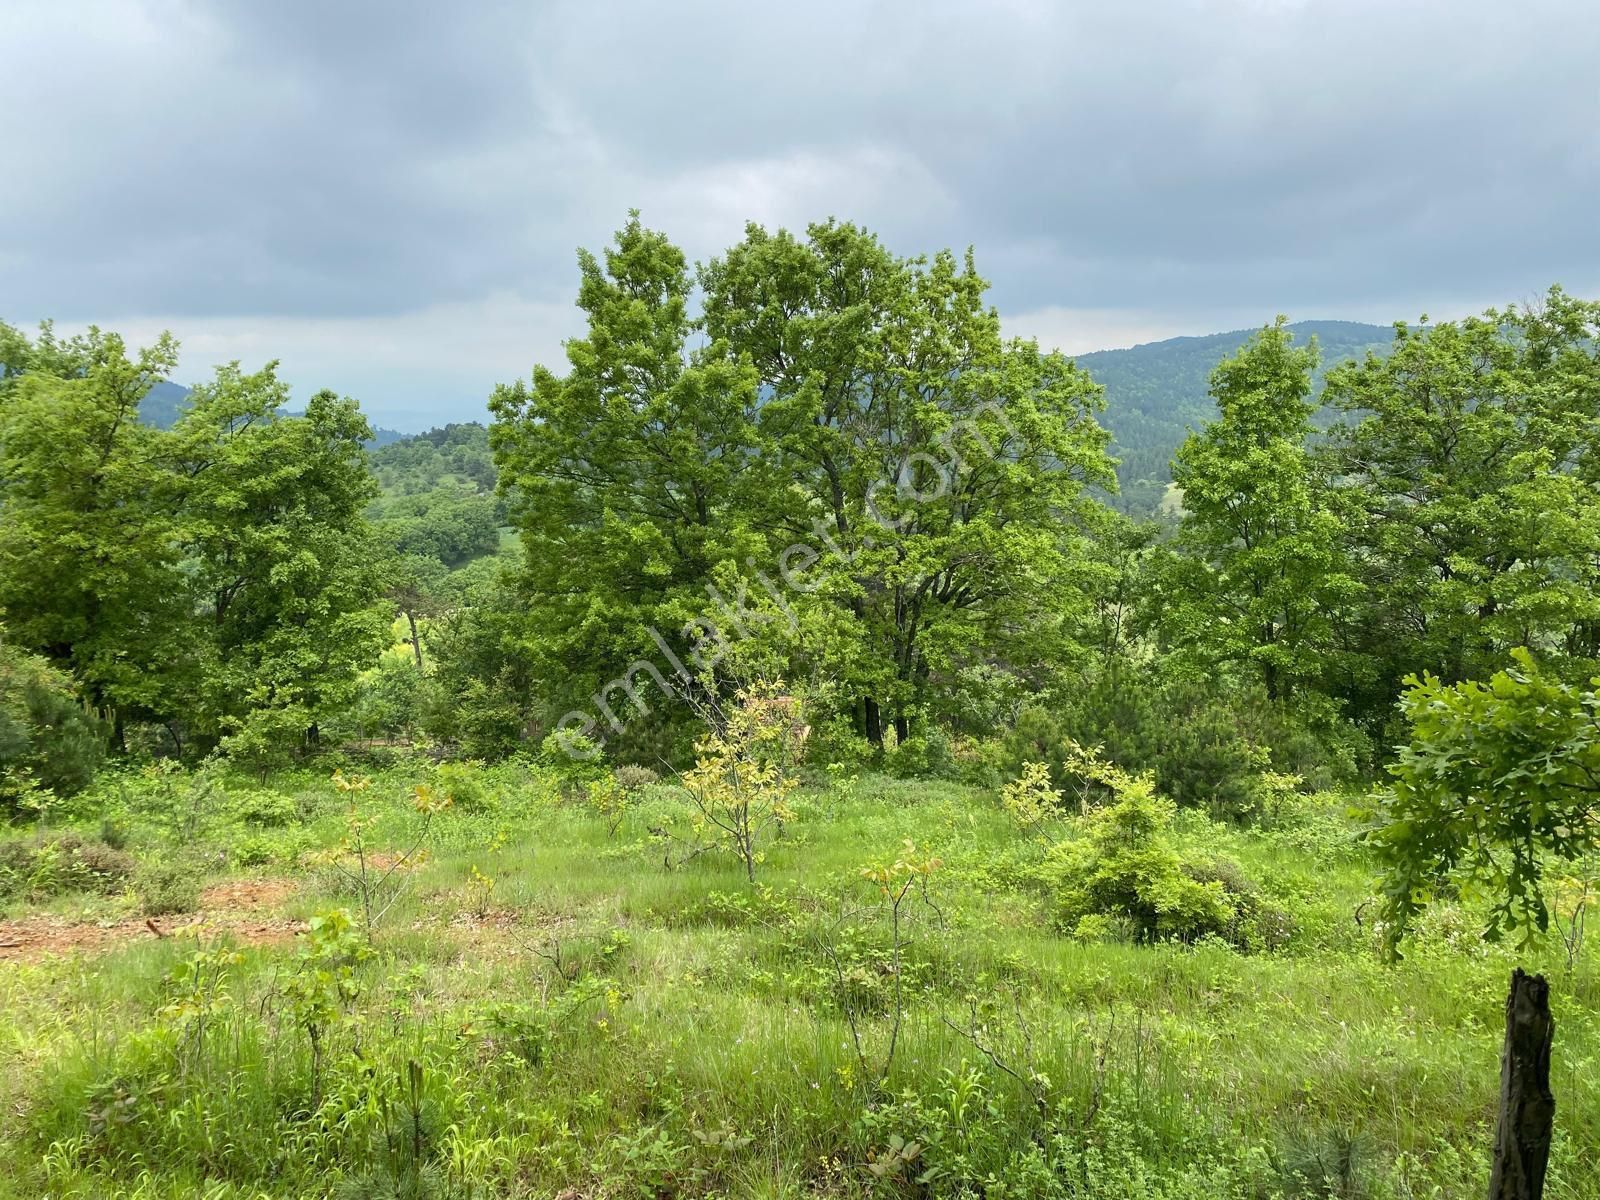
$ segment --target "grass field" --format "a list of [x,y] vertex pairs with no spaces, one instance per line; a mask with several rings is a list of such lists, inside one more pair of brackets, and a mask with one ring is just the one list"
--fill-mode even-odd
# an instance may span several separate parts
[[[611,820],[541,767],[437,768],[422,760],[381,769],[364,790],[339,792],[325,772],[255,780],[152,773],[108,777],[41,833],[14,834],[0,867],[0,1196],[684,1196],[1463,1197],[1486,1191],[1505,981],[1516,962],[1550,973],[1556,1017],[1557,1134],[1548,1197],[1600,1198],[1600,983],[1589,955],[1570,966],[1559,942],[1520,950],[1483,944],[1471,906],[1435,907],[1401,964],[1383,964],[1373,923],[1373,873],[1338,797],[1303,797],[1262,830],[1242,831],[1182,813],[1168,835],[1184,856],[1250,899],[1253,933],[1147,944],[1119,938],[1116,923],[1061,932],[1049,839],[1021,833],[990,792],[943,782],[843,777],[802,789],[750,881],[733,855],[686,850],[683,793],[663,784],[642,786]],[[415,805],[418,782],[456,801],[429,819]],[[367,885],[350,841],[350,801],[358,806]],[[1066,819],[1050,836],[1070,844],[1083,823]],[[861,874],[884,865],[884,888]]]

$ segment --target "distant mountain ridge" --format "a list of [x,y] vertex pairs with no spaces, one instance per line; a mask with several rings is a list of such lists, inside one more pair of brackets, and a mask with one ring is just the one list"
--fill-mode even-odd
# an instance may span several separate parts
[[[1208,394],[1209,376],[1216,366],[1243,346],[1257,330],[1244,329],[1207,335],[1177,337],[1126,348],[1079,354],[1074,360],[1105,388],[1106,409],[1101,418],[1113,435],[1121,493],[1113,502],[1126,512],[1153,512],[1170,480],[1170,459],[1190,431],[1214,417],[1215,407]],[[1319,393],[1326,369],[1339,362],[1364,356],[1367,351],[1385,352],[1393,341],[1393,327],[1337,320],[1307,320],[1288,325],[1298,344],[1316,336],[1323,357],[1314,378]]]
[[163,429],[170,428],[177,421],[188,406],[189,389],[169,381],[162,381],[155,384],[141,400],[138,407],[138,417],[142,423]]
[[[1121,492],[1110,501],[1125,512],[1145,514],[1155,511],[1170,480],[1170,459],[1191,429],[1200,427],[1216,414],[1207,390],[1213,368],[1247,342],[1257,329],[1243,329],[1205,335],[1176,337],[1120,349],[1097,351],[1073,356],[1105,390],[1106,410],[1100,418],[1112,434]],[[1288,325],[1299,343],[1316,336],[1323,356],[1314,379],[1319,392],[1326,369],[1336,363],[1365,355],[1366,351],[1386,352],[1393,340],[1393,326],[1337,320],[1307,320]],[[156,385],[140,404],[140,419],[150,424],[166,428],[178,419],[187,403],[188,389],[165,381]],[[370,449],[430,436],[377,428]],[[468,424],[485,424],[483,417]]]
[[[138,409],[140,422],[162,429],[170,428],[181,416],[188,406],[189,389],[169,381],[160,381],[141,399]],[[374,427],[374,437],[365,444],[371,449],[394,443],[411,436],[391,429]]]

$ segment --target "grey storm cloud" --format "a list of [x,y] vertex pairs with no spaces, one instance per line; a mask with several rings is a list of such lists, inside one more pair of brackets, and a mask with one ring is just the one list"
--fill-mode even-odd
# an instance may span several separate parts
[[1600,28],[1586,0],[1418,2],[1199,0],[1134,3],[466,4],[12,0],[0,12],[0,318],[158,322],[205,330],[206,353],[251,355],[278,330],[289,353],[357,388],[449,389],[449,364],[419,373],[414,345],[441,330],[434,358],[471,354],[459,371],[463,395],[575,333],[573,249],[602,244],[632,206],[702,259],[736,239],[746,219],[793,226],[832,215],[868,224],[902,253],[973,244],[1005,315],[1063,311],[1083,350],[1114,328],[1210,331],[1244,315],[1407,317],[1425,302],[1470,308],[1524,298],[1557,280],[1582,293],[1600,287],[1600,240],[1592,213],[1600,179]]

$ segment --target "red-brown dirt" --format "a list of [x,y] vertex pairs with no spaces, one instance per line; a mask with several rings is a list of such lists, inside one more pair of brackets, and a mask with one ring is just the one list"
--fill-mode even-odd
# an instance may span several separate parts
[[55,916],[31,916],[0,922],[0,961],[31,961],[47,957],[102,952],[144,939],[166,938],[180,932],[211,936],[226,935],[239,944],[253,945],[287,941],[303,929],[303,923],[273,914],[296,890],[295,882],[281,879],[239,879],[215,884],[203,890],[199,912],[151,919],[129,918],[103,922],[77,921]]

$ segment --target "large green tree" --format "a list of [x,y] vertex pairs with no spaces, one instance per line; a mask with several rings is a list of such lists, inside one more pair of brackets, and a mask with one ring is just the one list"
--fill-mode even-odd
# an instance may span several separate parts
[[154,383],[168,376],[176,362],[177,346],[169,336],[130,356],[120,336],[95,330],[65,347],[46,328],[31,353],[7,352],[25,363],[0,406],[0,606],[16,641],[71,669],[95,705],[125,713],[162,714],[175,700],[170,666],[187,660],[185,591],[177,574],[179,480],[172,470],[169,438],[137,421],[137,404]]
[[751,226],[742,242],[704,269],[705,328],[713,346],[758,372],[763,401],[758,416],[760,462],[746,512],[767,537],[768,560],[791,593],[788,603],[827,629],[817,668],[839,682],[867,737],[880,741],[888,717],[905,737],[915,716],[933,711],[947,717],[1009,682],[1040,686],[1074,658],[1089,615],[1088,582],[1094,571],[1084,532],[1105,515],[1086,495],[1086,484],[1113,485],[1106,435],[1094,420],[1100,390],[1068,361],[1025,341],[1005,340],[972,259],[942,252],[929,259],[895,257],[873,236],[851,224],[813,224],[804,238]]
[[1540,304],[1489,312],[1478,318],[1417,328],[1397,325],[1393,351],[1329,371],[1326,396],[1349,418],[1334,434],[1328,455],[1365,601],[1355,614],[1348,640],[1369,657],[1373,686],[1361,700],[1368,712],[1385,711],[1406,675],[1430,671],[1447,682],[1489,674],[1512,646],[1526,645],[1581,676],[1594,666],[1600,646],[1600,304],[1575,300],[1556,288]]
[[183,548],[204,638],[197,725],[206,737],[239,724],[254,709],[292,709],[302,712],[311,727],[350,700],[358,672],[373,663],[387,642],[393,607],[384,597],[384,555],[363,514],[378,489],[366,465],[362,443],[372,432],[354,402],[324,390],[312,396],[302,417],[283,414],[289,391],[272,363],[251,374],[232,364],[219,368],[212,381],[191,391],[191,407],[174,429],[183,480]]
[[1085,485],[1113,482],[1105,435],[1094,420],[1099,390],[1066,360],[1004,337],[971,258],[900,259],[854,225],[814,225],[804,239],[751,227],[743,241],[699,272],[703,315],[688,311],[695,281],[680,250],[633,217],[603,259],[581,254],[579,304],[589,318],[586,335],[567,344],[568,373],[537,369],[531,382],[496,389],[491,442],[527,555],[522,577],[538,674],[566,704],[597,698],[602,721],[620,726],[615,700],[636,701],[648,676],[702,670],[724,679],[752,667],[824,682],[869,738],[880,742],[891,719],[904,737],[918,714],[954,715],[973,697],[1042,682],[1071,658],[1093,615],[1087,585],[1099,568],[1087,551],[1086,529],[1104,516]]
[[602,257],[580,252],[579,306],[587,316],[587,334],[566,343],[567,372],[536,367],[530,386],[519,381],[496,389],[489,403],[496,419],[490,435],[500,480],[525,551],[519,586],[529,632],[524,642],[549,698],[559,708],[605,706],[620,725],[622,715],[602,689],[640,659],[658,663],[662,655],[650,631],[677,633],[706,603],[705,585],[717,565],[760,550],[734,497],[736,481],[754,455],[755,380],[747,366],[709,349],[689,351],[691,274],[684,254],[661,234],[645,229],[635,213]]
[[1312,431],[1312,373],[1319,359],[1315,341],[1297,347],[1281,316],[1213,372],[1210,389],[1218,417],[1188,437],[1173,459],[1172,478],[1182,490],[1183,512],[1175,543],[1183,555],[1162,592],[1163,624],[1181,647],[1194,653],[1206,667],[1231,666],[1263,686],[1269,699],[1279,699],[1325,672],[1333,641],[1333,613],[1348,599],[1349,579],[1342,571],[1338,519],[1313,468],[1307,444]]
[[325,393],[313,397],[302,417],[283,413],[289,394],[271,366],[251,374],[229,364],[193,392],[191,407],[170,431],[139,423],[138,402],[176,365],[177,345],[168,335],[131,356],[118,336],[95,330],[62,342],[46,324],[36,342],[8,329],[1,349],[11,370],[0,406],[0,603],[14,641],[72,670],[94,705],[113,714],[119,727],[130,718],[162,721],[181,742],[188,731],[208,743],[260,710],[275,709],[311,725],[347,699],[356,673],[378,656],[391,610],[383,600],[379,555],[362,514],[375,492],[361,443],[372,434],[353,402]]

